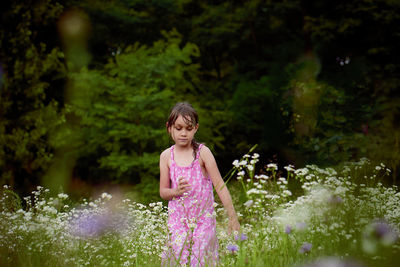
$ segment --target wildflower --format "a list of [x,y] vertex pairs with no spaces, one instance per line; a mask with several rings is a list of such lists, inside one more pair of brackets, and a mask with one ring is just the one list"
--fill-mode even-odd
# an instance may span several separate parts
[[283,193],[284,196],[291,196],[292,195],[291,191],[287,190],[284,190]]
[[312,247],[312,244],[307,242],[304,242],[301,247],[300,246],[299,252],[304,254],[305,253],[311,252],[310,251]]
[[290,225],[286,225],[285,230],[285,232],[286,234],[290,234],[292,231],[292,227]]
[[243,233],[242,233],[239,238],[239,235],[237,235],[235,236],[235,240],[238,241],[240,239],[240,241],[244,241],[248,239],[247,235]]
[[254,203],[254,201],[253,200],[249,200],[245,202],[244,205],[245,206],[248,208],[250,208]]
[[230,243],[227,247],[227,250],[231,252],[233,254],[239,250],[237,249],[239,249],[237,245],[231,244]]
[[389,224],[382,220],[383,221],[378,221],[372,224],[374,236],[375,235],[384,245],[388,246],[394,243],[395,243],[398,238],[398,236],[394,229]]
[[105,192],[103,194],[102,192],[101,198],[105,199],[106,198],[108,200],[110,200],[112,197],[113,196]]
[[251,165],[247,165],[247,169],[250,171],[253,171],[254,169],[255,168]]
[[68,197],[68,195],[64,193],[59,193],[58,196],[58,198],[63,199],[67,199]]
[[392,227],[392,226],[383,220],[377,220],[367,226],[364,233],[364,237],[362,241],[362,247],[364,251],[370,254],[374,254],[376,251],[379,245],[388,246],[392,245],[396,242],[398,238],[398,234]]
[[254,194],[258,194],[259,192],[260,191],[254,188],[251,189],[246,192],[247,195]]
[[244,176],[245,174],[245,172],[243,170],[239,172],[236,174],[239,176]]
[[72,222],[72,228],[73,234],[83,237],[91,237],[103,234],[105,231],[108,225],[108,216],[104,216],[103,214],[85,214],[87,215],[78,216],[78,218]]
[[259,158],[259,154],[258,153],[254,153],[252,157],[254,159],[255,159]]
[[271,163],[267,165],[267,168],[270,169],[277,170],[278,168],[277,164]]
[[237,168],[240,166],[239,163],[239,161],[238,160],[234,160],[232,164]]
[[287,165],[289,166],[285,166],[284,169],[285,169],[289,172],[292,172],[290,171],[294,172],[295,170],[293,165]]
[[294,171],[296,175],[304,176],[304,175],[308,174],[309,170],[306,168],[301,168],[303,169],[298,169]]
[[238,163],[238,164],[242,166],[246,165],[247,163],[247,161],[245,160],[243,160]]

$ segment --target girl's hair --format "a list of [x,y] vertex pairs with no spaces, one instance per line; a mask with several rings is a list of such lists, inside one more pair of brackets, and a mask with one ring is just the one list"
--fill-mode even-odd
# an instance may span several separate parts
[[[185,123],[193,126],[194,127],[198,124],[199,120],[198,115],[196,111],[192,106],[192,105],[187,102],[181,102],[177,104],[172,108],[171,112],[167,121],[167,130],[174,125],[174,124],[179,116],[181,115]],[[199,145],[195,140],[193,137],[191,144],[193,148],[194,157],[196,157],[196,155]]]

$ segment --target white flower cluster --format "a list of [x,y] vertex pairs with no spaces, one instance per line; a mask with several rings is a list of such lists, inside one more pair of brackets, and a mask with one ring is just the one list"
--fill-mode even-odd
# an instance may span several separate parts
[[240,161],[236,159],[232,163],[232,164],[237,171],[237,179],[239,180],[243,180],[243,179],[246,174],[247,173],[249,177],[253,177],[256,163],[259,161],[259,154],[255,153],[252,156],[245,154]]
[[[281,176],[276,165],[267,165],[262,173],[256,174],[246,166],[256,164],[259,154],[251,156],[247,155],[237,163],[244,178],[236,183],[238,190],[244,190],[242,194],[231,193],[234,201],[242,201],[236,207],[241,226],[241,233],[228,236],[227,229],[230,222],[223,207],[214,202],[215,213],[205,215],[217,218],[217,235],[219,242],[220,254],[219,265],[224,266],[274,266],[278,261],[283,266],[292,266],[299,258],[299,253],[314,253],[313,256],[323,256],[336,250],[338,255],[362,255],[378,265],[381,256],[383,262],[385,253],[379,254],[381,249],[387,248],[389,252],[399,253],[398,241],[400,229],[400,192],[396,186],[388,187],[377,181],[389,172],[383,164],[374,166],[366,159],[345,166],[341,169],[323,168],[313,165],[296,170],[290,165],[283,168],[286,177]],[[0,262],[10,265],[24,265],[28,260],[39,259],[44,265],[101,266],[161,266],[161,255],[168,250],[167,245],[168,230],[167,225],[168,212],[162,202],[152,203],[146,205],[126,199],[119,201],[117,197],[104,192],[98,199],[84,200],[78,205],[72,205],[68,195],[61,193],[54,197],[47,197],[49,191],[41,187],[36,188],[31,197],[24,198],[26,209],[12,199],[11,188],[3,185],[0,197],[0,250],[8,252],[0,254]],[[197,227],[197,221],[183,219],[191,230]],[[293,176],[302,186],[291,192]],[[176,242],[185,242],[185,233],[182,238]],[[285,257],[281,257],[280,251],[285,251]],[[21,262],[13,262],[20,257]]]

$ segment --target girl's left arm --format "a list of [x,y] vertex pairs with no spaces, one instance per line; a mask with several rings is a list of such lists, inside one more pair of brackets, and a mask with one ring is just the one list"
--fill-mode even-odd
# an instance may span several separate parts
[[208,147],[204,146],[203,147],[200,152],[201,159],[202,159],[205,165],[206,170],[209,176],[212,181],[218,195],[223,205],[227,212],[229,219],[228,232],[235,231],[240,231],[240,225],[238,221],[237,215],[233,206],[232,200],[229,191],[222,178],[220,173],[215,159],[212,153]]

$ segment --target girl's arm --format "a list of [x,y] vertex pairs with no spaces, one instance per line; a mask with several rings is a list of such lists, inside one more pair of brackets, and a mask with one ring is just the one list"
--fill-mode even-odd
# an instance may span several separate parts
[[168,158],[170,152],[169,148],[161,153],[160,158],[160,197],[166,200],[170,200],[175,197],[177,197],[190,190],[190,185],[189,185],[184,177],[179,177],[178,184],[179,185],[175,188],[171,188],[169,175]]
[[212,181],[218,195],[223,205],[227,212],[229,219],[228,232],[235,231],[240,231],[240,225],[238,221],[237,215],[233,206],[231,196],[222,178],[213,155],[209,148],[204,145],[200,152],[201,158],[205,165],[206,170],[210,177]]
[[170,188],[169,168],[168,165],[168,149],[164,151],[163,151],[160,156],[160,163],[159,161],[160,169],[160,190],[159,188],[160,193],[160,197],[165,200],[171,200],[176,194],[174,189]]

